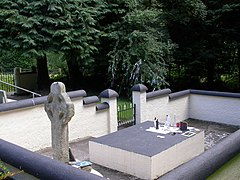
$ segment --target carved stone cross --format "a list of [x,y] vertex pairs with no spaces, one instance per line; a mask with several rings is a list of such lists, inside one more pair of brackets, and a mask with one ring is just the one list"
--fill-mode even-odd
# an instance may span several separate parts
[[71,101],[67,93],[66,94],[65,85],[60,82],[56,82],[51,85],[51,89],[50,93],[47,98],[47,102],[45,104],[45,110],[51,122],[52,143],[53,153],[53,158],[60,161],[65,163],[69,162],[69,151],[68,130],[68,122],[70,121],[74,114],[74,105]]

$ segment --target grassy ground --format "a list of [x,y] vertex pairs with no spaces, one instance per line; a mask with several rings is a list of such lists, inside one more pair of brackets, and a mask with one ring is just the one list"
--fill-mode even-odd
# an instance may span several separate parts
[[[130,103],[131,105],[131,101],[128,99],[118,99],[118,120],[120,121],[124,121],[131,120],[133,115],[133,109],[131,109],[132,104],[131,106]],[[119,112],[120,111],[122,112]]]
[[[0,73],[0,80],[7,83],[12,84],[14,84],[13,74],[9,74],[5,73],[7,74]],[[10,91],[14,91],[14,88],[10,86],[0,82],[0,90],[4,90],[10,92]]]
[[213,174],[206,180],[239,180],[240,178],[240,152],[239,154],[225,164]]
[[131,103],[131,100],[129,99],[123,98],[119,98],[118,101],[118,105],[122,105],[127,103]]

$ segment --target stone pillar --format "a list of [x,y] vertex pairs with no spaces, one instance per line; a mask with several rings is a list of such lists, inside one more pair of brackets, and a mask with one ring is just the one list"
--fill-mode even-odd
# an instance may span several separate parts
[[50,93],[47,98],[47,102],[45,102],[45,110],[51,122],[52,143],[53,153],[53,158],[62,162],[65,163],[69,162],[69,150],[68,129],[68,122],[70,121],[74,114],[74,105],[71,101],[67,93],[66,94],[65,86],[63,83],[59,82],[55,82],[51,85],[51,89]]
[[105,102],[109,104],[109,113],[108,117],[109,123],[109,133],[111,133],[117,131],[118,124],[117,119],[117,97],[119,96],[118,93],[113,90],[109,89],[105,89],[107,90],[102,91],[99,96],[101,98],[101,102]]
[[[20,86],[21,84],[21,75],[20,77],[21,73],[21,68],[16,68],[18,67],[14,68],[14,83],[16,86]],[[15,88],[15,94],[19,94],[23,93],[23,91],[17,88]]]
[[136,124],[138,124],[144,122],[145,118],[144,120],[144,109],[146,108],[144,108],[146,104],[146,91],[149,89],[144,85],[140,84],[136,84],[138,85],[135,85],[131,88],[132,92],[132,100],[133,106],[135,103],[136,110],[135,108],[135,112]]

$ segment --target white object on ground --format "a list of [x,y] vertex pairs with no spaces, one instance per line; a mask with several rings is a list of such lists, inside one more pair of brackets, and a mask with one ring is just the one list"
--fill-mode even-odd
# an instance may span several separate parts
[[167,134],[173,132],[178,133],[182,133],[182,131],[178,129],[180,128],[176,127],[169,127],[167,128],[163,127],[159,127],[159,129],[157,129],[154,127],[149,127],[149,128],[145,130],[147,131],[157,133],[163,134]]
[[90,173],[94,174],[98,176],[103,177],[103,175],[97,171],[93,169],[91,169]]
[[166,137],[164,136],[158,135],[157,137],[162,139]]

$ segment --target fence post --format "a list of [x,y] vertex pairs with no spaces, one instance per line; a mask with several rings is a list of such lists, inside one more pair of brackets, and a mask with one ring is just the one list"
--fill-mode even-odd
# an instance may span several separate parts
[[146,91],[149,89],[144,85],[140,84],[136,84],[138,85],[135,85],[131,88],[132,92],[132,99],[133,107],[135,104],[135,112],[136,124],[138,124],[144,122],[144,108],[146,104]]
[[107,90],[102,91],[99,96],[101,98],[101,102],[105,102],[109,104],[109,112],[108,116],[109,128],[109,133],[111,133],[117,131],[118,124],[117,115],[117,97],[119,96],[118,93],[113,90],[109,89],[105,89]]
[[[21,78],[20,77],[21,69],[17,67],[15,68],[14,69],[14,82],[15,86],[21,86]],[[21,90],[17,88],[15,88],[15,94],[20,94],[21,92]]]

